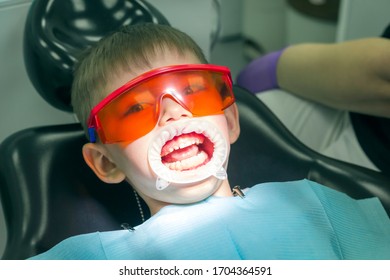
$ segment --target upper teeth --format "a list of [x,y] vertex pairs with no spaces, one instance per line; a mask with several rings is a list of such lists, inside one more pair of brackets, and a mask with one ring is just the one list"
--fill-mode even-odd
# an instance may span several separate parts
[[177,144],[173,146],[168,149],[168,152],[171,153],[176,150],[182,149],[188,147],[192,145],[198,145],[202,143],[203,142],[199,139],[195,138],[188,139],[190,138],[184,139],[186,138],[181,138]]

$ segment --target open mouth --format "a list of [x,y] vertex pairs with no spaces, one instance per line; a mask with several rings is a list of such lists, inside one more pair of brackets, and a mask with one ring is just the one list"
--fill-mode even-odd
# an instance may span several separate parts
[[225,137],[215,125],[207,121],[196,118],[189,120],[178,121],[166,127],[158,133],[149,146],[148,159],[151,168],[156,175],[156,189],[163,190],[173,182],[177,184],[184,184],[198,182],[207,178],[213,176],[221,180],[226,179],[227,175],[224,166],[228,151],[228,146]]
[[209,138],[208,138],[203,134],[192,132],[193,133],[184,134],[176,136],[172,139],[167,142],[162,148],[161,153],[161,159],[163,164],[171,170],[179,171],[183,171],[192,170],[197,168],[206,164],[211,160],[214,150],[214,145]]

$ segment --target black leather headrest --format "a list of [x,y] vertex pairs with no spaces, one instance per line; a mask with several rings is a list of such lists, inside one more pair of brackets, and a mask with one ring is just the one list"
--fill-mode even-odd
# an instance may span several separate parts
[[60,0],[34,0],[26,20],[24,36],[24,59],[28,75],[38,93],[51,105],[61,110],[72,111],[70,103],[70,89],[72,81],[72,73],[74,64],[80,51],[93,44],[107,34],[123,25],[151,22],[169,25],[167,19],[155,8],[143,0],[112,0],[108,1],[100,0],[89,1],[83,0],[66,1]]

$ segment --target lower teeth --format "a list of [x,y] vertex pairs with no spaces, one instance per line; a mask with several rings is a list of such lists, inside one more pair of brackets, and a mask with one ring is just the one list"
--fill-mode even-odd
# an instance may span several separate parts
[[202,151],[196,155],[187,159],[181,160],[183,161],[178,161],[170,163],[165,163],[163,164],[169,168],[169,169],[177,171],[182,171],[194,169],[207,163],[208,161],[208,155],[204,152]]

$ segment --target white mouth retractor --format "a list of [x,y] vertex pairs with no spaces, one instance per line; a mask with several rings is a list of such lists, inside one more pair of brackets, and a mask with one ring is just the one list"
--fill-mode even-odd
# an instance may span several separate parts
[[[149,147],[148,154],[149,163],[152,169],[157,176],[156,187],[158,190],[162,190],[169,186],[170,183],[192,183],[200,181],[212,176],[222,180],[227,178],[227,174],[224,166],[227,156],[227,152],[228,146],[225,138],[217,127],[213,124],[203,120],[193,119],[191,120],[178,121],[168,126],[158,135],[154,139]],[[161,155],[162,147],[170,140],[179,135],[191,133],[192,132],[202,134],[210,140],[214,146],[213,154],[209,162],[193,170],[178,171],[170,169],[162,163]]]

